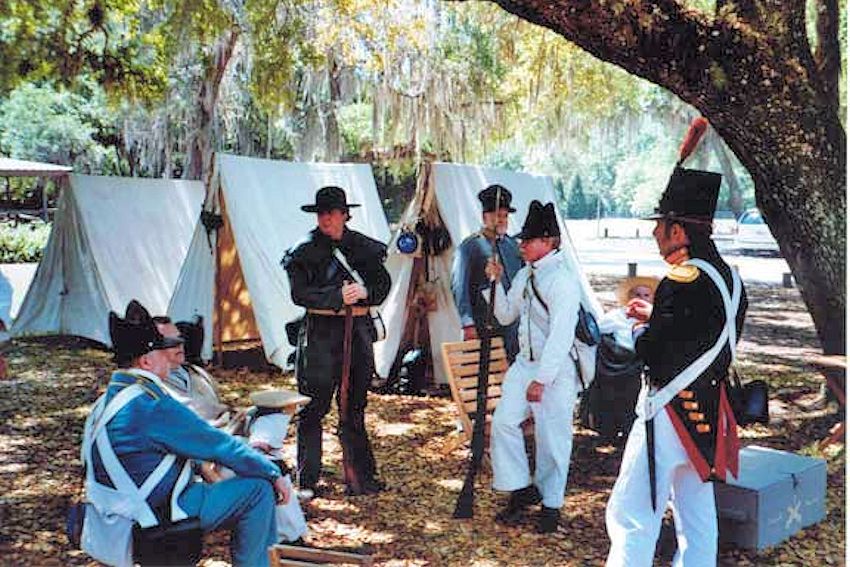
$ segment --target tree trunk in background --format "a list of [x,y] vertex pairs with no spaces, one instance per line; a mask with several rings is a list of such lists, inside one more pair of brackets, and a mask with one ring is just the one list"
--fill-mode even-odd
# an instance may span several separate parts
[[839,120],[836,80],[838,11],[837,0],[821,0],[818,25],[818,51],[814,56],[805,31],[805,0],[768,1],[746,0],[726,4],[713,15],[687,8],[672,0],[657,2],[612,2],[605,0],[493,0],[510,13],[553,30],[595,56],[670,90],[702,113],[750,173],[755,183],[756,201],[789,264],[815,325],[826,354],[845,353],[846,191],[846,134]]
[[162,177],[169,180],[172,176],[173,166],[172,141],[171,135],[172,131],[170,123],[171,119],[169,111],[170,104],[170,93],[166,93],[166,97],[164,113],[163,152],[163,166]]
[[340,106],[341,102],[340,68],[335,55],[331,52],[328,57],[328,71],[329,91],[330,95],[329,100],[324,106],[325,155],[324,159],[328,162],[337,162],[340,160],[342,153],[341,135],[336,114]]
[[729,190],[729,197],[728,206],[737,219],[744,211],[742,191],[734,171],[732,161],[727,152],[720,137],[715,135],[711,137],[711,144],[722,170],[723,176]]
[[183,179],[203,180],[206,184],[211,173],[214,148],[214,138],[213,134],[216,105],[221,84],[240,32],[238,27],[233,26],[218,39],[206,59],[204,74],[196,99],[196,113],[193,130],[190,135],[187,145],[187,163],[183,173]]

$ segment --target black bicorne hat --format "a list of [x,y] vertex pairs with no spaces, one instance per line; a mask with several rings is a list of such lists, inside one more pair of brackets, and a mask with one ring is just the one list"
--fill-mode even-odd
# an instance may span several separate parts
[[184,351],[186,359],[189,363],[201,365],[202,361],[201,355],[204,339],[204,332],[203,317],[196,315],[193,321],[185,321],[177,322],[176,325],[184,342]]
[[361,204],[347,203],[346,193],[342,188],[335,186],[325,186],[318,190],[315,197],[315,203],[301,206],[302,211],[314,213],[319,213],[334,210],[348,211],[350,208],[359,207]]
[[110,311],[109,318],[109,330],[116,362],[121,365],[129,363],[135,358],[156,350],[171,348],[182,344],[183,340],[179,338],[164,337],[158,330],[154,321],[148,312],[135,298],[127,306],[124,319],[117,315],[114,311]]
[[[499,209],[506,209],[511,213],[517,210],[511,206],[512,196],[510,191],[502,185],[497,184],[493,184],[478,193],[478,198],[481,202],[482,208],[482,212],[493,212]],[[496,202],[498,193],[499,200],[498,207]]]
[[679,159],[669,180],[666,188],[654,213],[644,219],[649,220],[667,219],[684,222],[707,224],[712,223],[718,199],[722,176],[718,173],[682,168],[682,164],[692,153],[709,126],[707,120],[698,116],[692,122],[679,151]]
[[522,240],[526,240],[534,238],[550,237],[561,236],[553,203],[548,203],[544,206],[539,200],[534,200],[530,203],[527,216],[521,231],[515,237]]

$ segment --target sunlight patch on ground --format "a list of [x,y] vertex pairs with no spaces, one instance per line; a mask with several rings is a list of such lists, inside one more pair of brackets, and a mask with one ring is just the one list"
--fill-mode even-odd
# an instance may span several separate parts
[[444,479],[436,481],[436,484],[443,488],[447,489],[451,491],[458,492],[462,489],[463,483],[463,479],[456,478],[454,479]]
[[311,522],[311,531],[315,534],[329,534],[335,537],[340,537],[361,543],[382,544],[392,543],[396,538],[395,534],[381,531],[377,531],[371,530],[360,525],[344,523],[330,519],[325,519],[315,522]]
[[311,501],[311,507],[320,510],[330,512],[359,512],[360,508],[354,505],[350,501],[338,500],[332,500],[321,498],[317,498]]
[[377,425],[374,431],[375,436],[379,437],[396,436],[404,436],[410,434],[415,430],[417,426],[411,423],[397,423],[381,423]]

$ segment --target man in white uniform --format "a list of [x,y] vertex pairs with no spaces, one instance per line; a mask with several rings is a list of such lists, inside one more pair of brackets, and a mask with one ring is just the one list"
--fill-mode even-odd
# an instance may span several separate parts
[[[531,202],[522,233],[517,236],[521,241],[520,250],[526,265],[517,273],[507,295],[502,286],[497,286],[494,312],[501,325],[507,325],[519,318],[519,353],[508,371],[503,385],[502,396],[493,416],[491,450],[494,474],[493,489],[512,492],[506,507],[496,518],[499,523],[514,524],[521,518],[527,506],[543,502],[536,529],[540,533],[556,532],[565,493],[572,443],[572,418],[578,390],[576,367],[569,353],[574,341],[579,308],[580,288],[578,280],[570,274],[560,251],[560,233],[552,202],[544,206],[537,200]],[[531,479],[521,425],[531,414],[534,419],[536,471]],[[487,276],[500,281],[502,267],[492,259],[487,265]]]

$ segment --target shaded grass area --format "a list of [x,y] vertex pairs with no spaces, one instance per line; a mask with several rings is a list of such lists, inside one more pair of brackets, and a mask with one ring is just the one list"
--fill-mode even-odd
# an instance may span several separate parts
[[[532,534],[532,523],[509,529],[491,521],[503,500],[489,489],[489,474],[480,477],[475,521],[453,521],[450,516],[465,473],[467,453],[463,447],[445,455],[444,448],[456,432],[454,406],[449,399],[371,395],[367,420],[382,476],[392,488],[376,497],[345,498],[341,487],[340,452],[334,435],[336,415],[328,417],[324,442],[327,493],[306,506],[314,545],[372,552],[380,565],[602,565],[609,546],[604,524],[604,508],[620,464],[621,453],[617,448],[599,444],[593,432],[577,429],[567,497],[559,532],[547,537]],[[106,382],[112,367],[110,354],[79,340],[19,340],[5,347],[11,370],[9,379],[0,383],[0,563],[7,565],[91,565],[84,553],[69,548],[63,534],[66,502],[80,495],[81,471],[78,452],[83,422],[90,406]],[[842,445],[820,454],[816,446],[838,419],[837,407],[815,404],[824,379],[807,360],[819,351],[813,327],[796,290],[749,285],[750,313],[739,351],[745,379],[759,377],[771,383],[775,416],[770,425],[743,430],[744,442],[828,458],[828,517],[821,524],[808,528],[784,544],[761,553],[728,549],[721,550],[721,565],[802,565],[843,564],[845,541],[845,458]],[[262,386],[293,387],[292,377],[278,372],[240,370],[216,370],[226,403],[245,406],[249,392]],[[229,561],[227,533],[214,533],[206,538],[204,565],[224,565]],[[659,547],[659,563],[669,563],[676,545],[668,524]],[[592,282],[600,292],[613,290],[614,280],[608,277]]]

